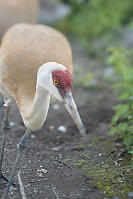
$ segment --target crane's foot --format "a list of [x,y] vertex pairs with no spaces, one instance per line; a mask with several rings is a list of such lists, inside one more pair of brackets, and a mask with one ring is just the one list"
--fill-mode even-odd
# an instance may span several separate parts
[[[4,181],[9,182],[9,181],[1,172],[0,177],[0,179],[3,179]],[[16,184],[14,183],[11,184],[14,186],[16,186]]]

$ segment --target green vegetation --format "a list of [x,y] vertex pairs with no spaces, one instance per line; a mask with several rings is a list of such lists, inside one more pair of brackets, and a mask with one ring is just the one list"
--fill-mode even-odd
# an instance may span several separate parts
[[[73,163],[75,167],[79,168],[86,178],[89,181],[93,182],[93,183],[98,189],[103,191],[105,197],[111,198],[114,197],[118,196],[119,198],[123,199],[127,198],[128,193],[132,191],[132,180],[133,176],[132,169],[128,167],[129,163],[127,158],[125,162],[124,158],[125,159],[124,157],[118,158],[120,157],[115,157],[111,155],[111,152],[113,148],[116,150],[116,147],[112,145],[114,145],[113,141],[111,142],[110,143],[110,138],[106,143],[103,148],[98,146],[98,148],[97,147],[96,145],[93,145],[94,153],[92,157],[89,156],[91,155],[87,153],[83,153],[81,157],[74,163]],[[109,153],[110,150],[110,154],[105,154],[105,147]],[[97,155],[97,150],[99,147],[100,156],[98,153]],[[101,152],[104,151],[104,153]]]
[[132,183],[127,182],[130,178],[130,182],[132,181],[132,177],[133,177],[130,170],[125,166],[117,168],[116,166],[104,165],[98,166],[91,162],[91,168],[89,168],[83,167],[82,170],[84,174],[87,178],[92,179],[94,180],[94,184],[98,187],[97,188],[103,191],[105,196],[112,198],[113,196],[117,196],[123,199],[127,198],[128,193],[132,190]]
[[75,164],[73,164],[77,167],[81,167],[85,165],[87,163],[88,163],[86,160],[82,159],[81,160],[77,160]]
[[[109,48],[109,54],[107,60],[108,64],[114,67],[117,77],[116,87],[119,94],[119,104],[114,107],[115,114],[112,120],[112,126],[110,134],[114,135],[122,142],[123,152],[128,151],[131,157],[132,169],[133,167],[133,68],[132,64],[133,60],[131,55],[133,54],[133,49],[127,50],[124,48],[116,47],[117,40],[120,35],[120,30],[126,29],[128,27],[133,27],[133,14],[132,10],[133,6],[133,1],[131,0],[123,1],[125,0],[85,0],[81,1],[75,0],[64,1],[70,4],[72,9],[70,14],[67,18],[60,21],[55,25],[57,28],[66,33],[73,35],[72,38],[76,38],[84,46],[86,50],[89,54],[94,56],[99,55],[103,55],[103,53],[107,47],[114,44],[115,48]],[[90,89],[91,83],[93,79],[94,73],[89,73],[84,76],[84,70],[75,72],[75,74],[80,77],[74,86],[82,85],[85,89]],[[103,175],[103,173],[107,176],[106,172],[106,168],[93,166],[96,171],[96,175],[89,173],[89,169],[84,169],[84,173],[94,178]],[[84,164],[87,165],[86,159],[84,160],[80,160],[75,163],[75,166],[82,168]],[[106,183],[108,192],[112,193],[112,189],[109,190],[109,183]],[[110,168],[108,168],[109,176],[113,175]],[[89,144],[87,148],[91,148],[92,144]],[[84,149],[81,145],[79,148],[84,151]],[[101,185],[96,184],[99,188]],[[104,62],[105,58],[102,57]],[[114,172],[116,171],[114,167]]]
[[[113,38],[116,33],[115,29],[118,29],[124,25],[132,24],[133,18],[133,14],[132,10],[133,6],[133,1],[131,0],[123,1],[125,0],[109,0],[111,1],[103,0],[87,0],[85,1],[71,0],[66,1],[71,5],[72,9],[71,13],[67,18],[62,20],[55,25],[62,31],[67,32],[68,32],[74,35],[83,45],[92,55],[96,53],[95,51],[100,50],[99,43],[97,43],[97,40],[100,36],[100,46],[102,42],[103,47]],[[93,43],[89,42],[93,40]]]
[[[92,180],[93,183],[98,189],[103,191],[105,197],[111,198],[114,197],[118,196],[119,198],[123,199],[127,198],[128,193],[132,191],[132,181],[133,175],[132,170],[133,169],[129,168],[129,162],[127,157],[125,161],[125,157],[121,156],[121,157],[117,155],[119,150],[116,146],[113,139],[114,138],[110,139],[110,136],[103,145],[96,145],[94,142],[92,147],[93,149],[93,154],[92,152],[90,157],[90,154],[86,151],[88,147],[89,146],[84,146],[85,148],[84,152],[82,154],[78,160],[74,163],[74,166],[80,169],[88,181]],[[98,141],[99,137],[97,137]],[[107,151],[107,153],[104,152]]]
[[114,117],[112,119],[112,128],[110,132],[112,134],[116,133],[115,134],[119,137],[118,138],[122,140],[123,144],[125,145],[125,149],[131,154],[132,158],[132,166],[133,164],[133,75],[132,58],[131,56],[133,51],[131,50],[125,50],[124,48],[120,48],[116,49],[112,48],[108,50],[111,53],[107,60],[108,63],[112,65],[115,69],[118,75],[118,80],[116,84],[116,88],[118,89],[119,93],[119,97],[120,103],[116,106],[114,107],[115,113]]
[[79,144],[78,146],[77,144],[77,148],[80,150],[84,150],[85,146],[83,144]]
[[75,71],[75,76],[78,75],[79,77],[76,81],[74,85],[75,86],[80,86],[81,85],[85,88],[89,88],[91,86],[91,82],[93,79],[93,74],[92,73],[88,73],[83,75],[81,72],[79,75],[79,71]]
[[66,158],[65,160],[64,158],[64,162],[68,162],[72,160],[70,158]]
[[[114,44],[114,48],[109,48],[107,60],[108,65],[113,66],[116,72],[117,79],[113,78],[113,81],[117,90],[119,102],[114,108],[115,113],[111,123],[112,127],[110,133],[115,139],[111,144],[111,140],[105,140],[99,148],[95,150],[100,152],[98,154],[94,153],[93,157],[89,157],[89,153],[86,153],[86,151],[98,147],[97,143],[100,143],[99,138],[95,137],[91,139],[91,143],[87,146],[79,145],[77,147],[82,154],[78,160],[73,163],[74,166],[81,170],[88,180],[88,181],[92,179],[92,181],[98,189],[102,190],[107,197],[110,198],[118,196],[119,198],[123,199],[127,198],[128,193],[133,190],[133,175],[132,171],[133,167],[133,65],[132,67],[133,59],[132,57],[133,49],[127,50],[121,47],[116,47],[119,42],[118,37],[122,36],[121,30],[127,29],[127,27],[133,27],[133,0],[80,0],[82,1],[74,0],[65,1],[71,5],[72,10],[69,16],[56,24],[56,27],[62,31],[70,34],[81,43],[89,54],[94,56],[98,55],[103,55],[103,53],[107,47]],[[85,75],[84,71],[75,71],[76,75],[80,77],[74,86],[78,86],[82,85],[84,88],[89,89],[94,76],[93,72]],[[117,151],[117,146],[113,152],[112,152],[114,145],[119,145],[118,149]],[[104,158],[101,151],[102,146],[105,156]],[[124,155],[126,150],[130,154],[125,156]],[[105,57],[101,56],[102,60],[105,61]],[[131,168],[129,160],[131,157]],[[119,143],[115,142],[119,139]],[[105,151],[109,153],[107,155]]]

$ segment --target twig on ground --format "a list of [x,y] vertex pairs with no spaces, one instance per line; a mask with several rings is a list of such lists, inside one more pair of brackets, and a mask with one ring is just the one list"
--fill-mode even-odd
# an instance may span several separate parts
[[57,199],[61,199],[60,198],[57,194],[53,185],[52,183],[52,189]]
[[72,169],[73,169],[73,167],[67,163],[62,161],[58,159],[55,160],[58,161],[58,162],[63,164],[67,166]]
[[22,196],[22,199],[27,199],[24,189],[24,187],[21,179],[20,172],[18,172],[18,181],[20,188],[20,192]]

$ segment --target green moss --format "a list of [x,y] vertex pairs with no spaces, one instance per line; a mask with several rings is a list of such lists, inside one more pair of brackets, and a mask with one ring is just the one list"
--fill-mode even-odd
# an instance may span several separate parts
[[95,143],[99,142],[99,137],[96,136],[92,138],[91,141],[93,143]]
[[74,165],[74,166],[78,167],[82,167],[82,166],[86,165],[87,161],[83,159],[79,160],[77,160]]
[[88,149],[93,147],[93,144],[88,144],[87,149],[88,147]]
[[[92,179],[93,184],[100,190],[102,190],[105,196],[105,197],[110,198],[117,196],[122,199],[123,199],[127,198],[128,192],[132,192],[133,182],[133,171],[129,165],[130,161],[126,154],[126,156],[117,156],[118,151],[121,151],[122,147],[121,145],[117,146],[115,143],[115,139],[110,137],[107,140],[101,144],[95,144],[95,142],[90,145],[93,150],[90,154],[87,145],[83,146],[85,150],[80,153],[80,159],[76,160],[77,161],[73,164],[78,168],[79,168],[86,178],[87,180]],[[98,138],[95,140],[99,140],[99,136]],[[114,153],[111,152],[114,150]]]
[[107,169],[111,166],[108,164],[106,164],[102,166],[104,169]]
[[78,146],[77,144],[77,149],[82,150],[84,150],[85,146],[83,144],[79,144]]
[[[76,166],[80,167],[84,175],[89,179],[93,179],[93,182],[96,187],[101,190],[102,190],[105,195],[106,196],[110,198],[114,196],[118,196],[122,199],[125,199],[130,191],[132,191],[133,183],[133,175],[132,171],[127,165],[118,167],[111,164],[107,164],[101,165],[97,164],[95,161],[91,160],[86,160],[80,159],[82,160],[78,160],[75,164]],[[86,156],[84,154],[84,158],[85,156],[87,158],[88,154]]]
[[88,159],[89,155],[87,154],[86,153],[83,157],[83,158]]
[[62,161],[66,162],[70,162],[72,160],[69,158],[67,158]]

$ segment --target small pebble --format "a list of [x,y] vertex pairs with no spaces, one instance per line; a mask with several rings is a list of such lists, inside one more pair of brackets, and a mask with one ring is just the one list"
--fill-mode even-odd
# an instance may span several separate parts
[[125,181],[121,180],[120,179],[119,183],[123,183]]
[[24,186],[26,187],[24,188],[29,189],[31,185],[29,184]]
[[110,76],[114,74],[114,69],[112,67],[108,67],[104,69],[104,75],[106,76]]
[[36,138],[36,135],[32,134],[31,137],[32,139]]
[[11,186],[9,190],[12,191],[17,191],[17,187]]
[[58,158],[61,159],[62,159],[62,154],[58,154]]
[[42,173],[38,173],[37,175],[41,178],[43,178],[44,177]]
[[48,171],[47,170],[42,168],[43,169],[38,169],[37,172],[40,173],[46,174]]
[[51,129],[49,130],[53,130],[54,128],[54,126],[52,124],[49,128]]
[[14,122],[9,122],[9,126],[12,127],[16,125],[16,123]]
[[9,189],[10,191],[10,192],[14,190],[14,187],[12,186],[11,185]]
[[54,110],[58,110],[59,109],[59,105],[57,104],[53,104],[52,107]]
[[63,125],[62,125],[58,127],[58,130],[65,133],[66,131],[66,127]]
[[118,164],[116,161],[115,163],[116,167]]
[[131,96],[130,95],[129,100],[133,100],[133,96]]
[[131,198],[133,198],[133,192],[129,192],[127,196]]
[[55,147],[51,148],[56,152],[57,152],[63,147],[60,146]]

